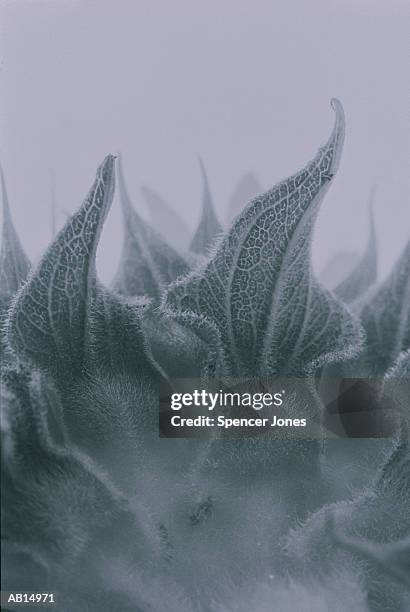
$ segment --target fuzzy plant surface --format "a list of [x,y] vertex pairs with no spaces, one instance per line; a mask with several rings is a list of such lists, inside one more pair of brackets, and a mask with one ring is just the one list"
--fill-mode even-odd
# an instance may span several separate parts
[[[408,245],[385,283],[376,286],[376,245],[372,229],[367,250],[349,277],[331,292],[314,275],[311,260],[312,237],[320,205],[337,172],[343,148],[345,121],[341,102],[332,100],[336,121],[327,141],[303,169],[252,200],[236,216],[228,230],[221,231],[202,164],[204,191],[202,217],[189,246],[181,251],[168,243],[165,225],[155,230],[132,206],[119,160],[109,154],[97,170],[95,181],[80,208],[68,221],[32,269],[12,224],[3,180],[3,236],[0,263],[1,322],[2,484],[3,590],[54,592],[58,612],[407,612],[410,608],[410,478],[409,429],[410,253]],[[326,409],[318,385],[329,372],[334,376],[377,376],[395,405],[395,427],[389,439],[284,439],[261,435],[253,438],[161,438],[157,432],[160,384],[169,378],[294,377],[305,380],[309,413],[320,419]],[[113,199],[116,173],[124,223],[124,238],[120,266],[109,288],[97,278],[95,258],[101,230]],[[302,398],[294,397],[287,409],[297,412]],[[153,191],[143,194],[153,202]]]

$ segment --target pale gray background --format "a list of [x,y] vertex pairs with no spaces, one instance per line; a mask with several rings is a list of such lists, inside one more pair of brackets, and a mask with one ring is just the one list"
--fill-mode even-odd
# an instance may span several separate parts
[[[55,172],[58,207],[72,212],[79,206],[93,179],[96,166],[107,153],[121,150],[130,188],[135,204],[146,214],[138,188],[145,183],[161,191],[192,227],[199,214],[201,182],[195,154],[200,151],[204,158],[221,219],[238,178],[247,170],[253,170],[266,188],[300,168],[327,138],[334,118],[328,102],[333,95],[343,100],[347,118],[347,138],[339,175],[325,201],[316,232],[314,262],[319,271],[338,249],[361,251],[367,235],[367,199],[372,186],[377,185],[375,206],[383,275],[389,269],[409,235],[409,88],[409,1],[399,0],[156,0],[2,0],[1,83],[1,160],[5,171],[15,224],[29,256],[38,259],[50,238],[50,170]],[[98,257],[99,273],[105,281],[112,277],[120,251],[121,222],[116,202],[105,226]],[[58,224],[63,224],[65,214],[59,213]]]

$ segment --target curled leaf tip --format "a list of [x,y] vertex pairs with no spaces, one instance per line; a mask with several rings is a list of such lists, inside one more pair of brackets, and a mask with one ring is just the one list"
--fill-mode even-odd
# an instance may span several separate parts
[[113,174],[114,172],[114,163],[116,159],[117,156],[112,154],[108,154],[100,165],[97,172],[102,176],[106,176],[109,173]]
[[331,106],[335,113],[336,118],[335,119],[335,131],[344,131],[345,125],[345,115],[343,106],[341,102],[336,98],[332,98],[331,102]]
[[335,119],[334,128],[332,132],[327,145],[333,149],[332,161],[329,169],[329,173],[332,177],[336,172],[339,166],[343,147],[345,132],[345,116],[343,107],[340,101],[336,98],[331,98],[331,106],[335,112]]
[[99,234],[112,203],[115,189],[115,155],[110,154],[105,157],[103,161],[97,169],[95,182],[91,190],[90,194],[94,200],[96,210],[101,211],[100,217],[99,228],[97,234],[97,241],[98,243]]
[[[96,183],[101,183],[104,197],[103,205],[101,206],[102,210],[107,210],[111,206],[115,185],[115,155],[109,154],[104,159],[97,169],[96,176]],[[96,196],[99,193],[97,189]]]
[[333,97],[330,102],[331,106],[335,111],[337,113],[344,115],[343,105],[339,99],[335,97]]

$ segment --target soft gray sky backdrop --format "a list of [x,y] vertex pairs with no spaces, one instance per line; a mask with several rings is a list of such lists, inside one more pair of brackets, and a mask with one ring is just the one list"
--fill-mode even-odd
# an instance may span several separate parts
[[[139,189],[142,183],[157,188],[193,227],[199,215],[201,184],[196,152],[204,156],[219,215],[223,219],[231,192],[244,171],[253,170],[266,188],[300,168],[327,138],[334,119],[328,101],[335,95],[344,103],[347,120],[347,137],[339,174],[323,205],[315,237],[314,262],[320,270],[337,249],[362,251],[367,235],[367,199],[372,186],[377,185],[375,208],[383,274],[389,269],[409,235],[410,150],[409,97],[409,1],[400,0],[257,0],[2,0],[1,87],[1,154],[15,223],[29,256],[38,259],[50,238],[50,170],[55,172],[58,206],[70,212],[79,206],[93,180],[96,167],[107,153],[121,150],[133,202],[144,211]],[[98,257],[101,278],[109,280],[115,269],[121,242],[121,217],[115,204],[106,224]]]

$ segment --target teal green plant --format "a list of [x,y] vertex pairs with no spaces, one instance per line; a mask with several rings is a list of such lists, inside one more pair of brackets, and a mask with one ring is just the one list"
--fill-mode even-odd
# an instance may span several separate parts
[[[328,367],[340,374],[347,363],[365,363],[368,371],[382,377],[386,388],[409,375],[409,251],[408,246],[387,281],[368,296],[355,314],[338,295],[325,289],[317,280],[311,266],[312,233],[322,199],[332,183],[341,159],[345,126],[342,105],[334,99],[336,121],[329,139],[304,169],[250,202],[224,234],[212,215],[208,197],[192,249],[201,256],[191,269],[183,256],[165,242],[132,207],[121,174],[119,180],[125,222],[123,256],[112,287],[106,287],[97,279],[95,256],[100,234],[114,195],[116,160],[111,154],[103,161],[82,207],[70,218],[32,271],[12,225],[4,196],[4,226],[0,273],[3,314],[2,406],[3,524],[5,537],[4,590],[55,592],[58,611],[154,612],[229,611],[404,612],[409,609],[408,568],[410,482],[407,434],[408,397],[404,387],[397,396],[402,416],[393,440],[290,441],[261,437],[237,439],[163,439],[158,437],[158,397],[161,380],[174,377],[227,377],[294,376],[307,379],[311,411],[319,416],[324,409],[316,384]],[[335,462],[335,448],[343,459]]]

